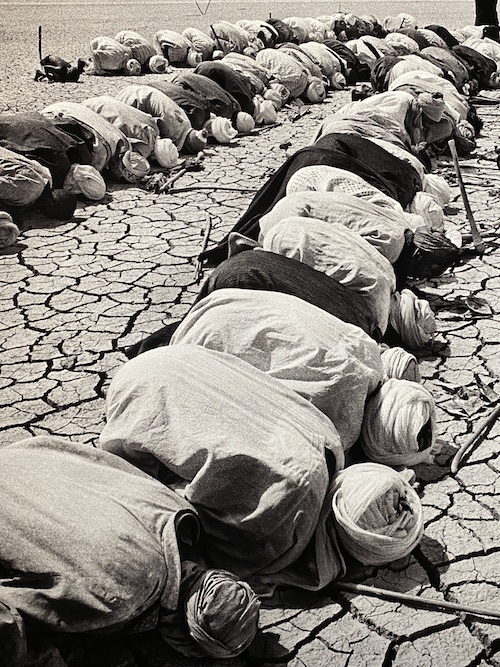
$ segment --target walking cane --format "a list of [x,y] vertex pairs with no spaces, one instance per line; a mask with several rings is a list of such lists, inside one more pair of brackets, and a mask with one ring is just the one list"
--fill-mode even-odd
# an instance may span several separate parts
[[470,228],[474,246],[479,255],[483,255],[485,251],[485,245],[475,222],[463,181],[456,149],[455,140],[452,139],[447,142],[449,147],[453,161],[455,171],[459,185],[461,194]]

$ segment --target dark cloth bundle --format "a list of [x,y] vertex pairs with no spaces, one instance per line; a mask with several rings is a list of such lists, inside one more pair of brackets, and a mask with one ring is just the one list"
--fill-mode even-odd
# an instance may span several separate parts
[[[367,309],[365,299],[356,292],[333,278],[297,260],[271,252],[249,250],[237,254],[222,262],[212,273],[202,287],[194,304],[216,290],[230,288],[275,291],[298,297],[314,305],[346,322],[356,325],[376,340],[380,340],[381,334],[373,317]],[[132,358],[148,350],[168,344],[180,323],[176,321],[165,326],[149,336],[128,348],[125,353],[128,358]]]
[[[326,134],[313,145],[300,150],[289,158],[269,179],[257,193],[244,214],[232,229],[248,237],[257,240],[260,229],[259,221],[262,215],[271,209],[278,200],[285,196],[287,183],[292,175],[303,167],[313,165],[326,165],[338,167],[359,175],[372,185],[397,200],[404,208],[411,202],[416,192],[422,189],[420,177],[414,168],[408,163],[396,157],[370,140],[355,134]],[[215,266],[228,257],[227,247],[228,235],[216,247],[201,254],[199,258],[206,266]]]
[[347,62],[350,71],[347,79],[347,83],[353,85],[358,82],[369,81],[370,79],[370,69],[369,65],[365,63],[361,63],[356,54],[344,43],[339,40],[331,38],[324,39],[324,44]]
[[238,101],[229,93],[217,83],[208,77],[190,72],[182,72],[174,77],[173,82],[177,85],[204,98],[209,105],[210,111],[216,115],[232,119],[235,115],[241,111],[241,107]]
[[293,42],[298,43],[290,26],[280,19],[270,18],[265,21],[274,28],[278,34],[276,41],[277,44],[287,42]]
[[384,92],[388,90],[389,76],[392,69],[396,63],[400,62],[402,58],[398,56],[384,56],[376,60],[372,67],[370,81],[371,85],[376,92]]
[[496,72],[497,66],[495,61],[481,53],[475,49],[460,44],[453,47],[453,51],[463,62],[467,63],[471,77],[477,80],[479,89],[484,89],[489,87],[490,78],[493,73]]
[[72,65],[69,62],[58,56],[49,55],[42,59],[40,63],[44,70],[45,75],[50,82],[77,82],[85,66],[85,61],[79,59],[76,67]]
[[35,160],[50,170],[55,188],[61,188],[72,161],[86,164],[90,164],[90,154],[82,138],[79,126],[74,122],[61,127],[57,123],[37,112],[24,112],[15,114],[1,114],[0,119],[0,146]]
[[205,76],[219,85],[228,93],[238,101],[242,111],[247,113],[253,116],[255,110],[251,86],[245,77],[224,63],[217,61],[211,62],[207,61],[199,64],[194,70],[194,74]]
[[186,113],[194,130],[200,130],[209,119],[211,110],[209,101],[204,97],[179,85],[163,80],[158,81],[153,81],[148,84],[166,95],[176,102]]

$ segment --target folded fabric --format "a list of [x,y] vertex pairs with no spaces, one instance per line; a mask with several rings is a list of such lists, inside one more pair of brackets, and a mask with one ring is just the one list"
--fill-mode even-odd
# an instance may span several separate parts
[[[335,469],[343,466],[343,451],[337,431],[329,419],[307,401],[274,378],[234,356],[194,345],[179,344],[148,351],[123,365],[114,376],[107,393],[107,422],[100,436],[100,447],[125,458],[153,476],[171,482],[198,511],[205,533],[205,554],[211,567],[224,568],[247,580],[258,593],[263,583],[270,587],[293,580],[295,585],[314,588],[323,586],[339,573],[334,545],[330,541],[327,525],[319,523],[329,483],[327,459]],[[318,535],[324,553],[331,555],[319,561],[313,546],[299,572],[290,577],[289,570]]]
[[85,99],[82,104],[97,113],[123,132],[133,147],[145,157],[148,158],[154,149],[155,142],[159,135],[159,130],[157,122],[150,114],[143,111],[114,97],[107,95],[104,95]]
[[399,333],[405,346],[412,350],[420,349],[431,340],[437,329],[435,317],[428,301],[423,299],[419,299],[411,290],[403,289],[400,293],[396,293],[394,299],[391,310],[390,321],[395,330]]
[[95,75],[112,74],[117,74],[122,72],[127,62],[132,56],[132,52],[130,48],[107,36],[101,36],[92,40],[90,46]]
[[294,296],[270,291],[225,288],[213,292],[197,303],[185,317],[173,335],[171,344],[192,344],[234,355],[278,380],[301,395],[330,419],[337,429],[344,449],[350,448],[356,441],[360,433],[366,399],[382,382],[383,372],[377,343],[356,326],[346,323],[315,306]]
[[48,185],[52,185],[52,178],[49,170],[37,161],[0,146],[0,204],[16,206],[29,206],[37,202]]
[[364,565],[382,565],[391,563],[408,555],[419,543],[423,534],[423,514],[420,498],[403,476],[389,467],[375,463],[360,463],[349,467],[335,476],[333,482],[333,514],[341,546]]
[[415,382],[421,382],[421,377],[417,360],[415,356],[400,347],[393,347],[381,351],[381,358],[385,374],[387,378],[403,379]]
[[[321,220],[330,225],[341,225],[356,232],[372,245],[392,264],[397,260],[403,248],[405,231],[408,227],[406,220],[407,215],[398,203],[350,172],[322,165],[300,169],[291,178],[287,186],[287,196],[277,202],[273,208],[260,219],[260,239],[263,239],[274,225],[287,218],[297,216],[303,218],[305,223],[309,220]],[[316,191],[312,189],[315,185],[328,191]],[[310,190],[306,191],[309,184]]]
[[392,295],[395,291],[395,274],[390,262],[374,247],[356,232],[342,225],[331,225],[318,219],[293,216],[282,220],[274,225],[263,237],[262,243],[264,250],[278,253],[303,262],[315,269],[322,271],[365,297],[367,308],[377,321],[380,331],[385,333],[388,324]]
[[419,383],[391,378],[382,384],[381,388],[367,402],[360,440],[364,451],[371,460],[391,466],[412,466],[421,463],[431,463],[434,459],[436,444],[435,405],[432,395]]
[[115,40],[130,49],[132,58],[137,60],[142,67],[146,66],[150,59],[152,57],[156,55],[156,51],[155,47],[137,32],[130,30],[123,30],[115,35]]
[[147,85],[132,84],[124,88],[117,93],[116,98],[120,101],[142,111],[156,119],[161,138],[170,138],[179,150],[181,150],[192,127],[187,115],[178,104],[159,90]]
[[440,206],[443,207],[451,201],[451,190],[449,185],[445,179],[441,176],[433,174],[425,174],[422,181],[423,185],[423,191],[432,195]]

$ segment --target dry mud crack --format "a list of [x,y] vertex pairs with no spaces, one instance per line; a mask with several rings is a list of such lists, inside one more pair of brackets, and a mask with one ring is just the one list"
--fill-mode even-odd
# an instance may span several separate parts
[[[126,359],[122,350],[169,321],[182,318],[200,289],[195,280],[195,265],[207,216],[213,220],[212,241],[220,239],[232,227],[266,178],[293,152],[310,143],[319,120],[348,100],[348,93],[334,93],[324,105],[313,106],[298,122],[292,122],[293,111],[280,112],[280,125],[238,141],[233,147],[212,147],[201,172],[188,173],[178,180],[173,194],[153,194],[137,187],[110,186],[105,202],[79,205],[73,221],[53,226],[31,217],[16,249],[0,256],[0,425],[3,444],[31,435],[55,434],[94,444],[104,423],[104,398],[111,376]],[[418,553],[387,568],[368,569],[359,575],[363,582],[432,599],[445,599],[500,611],[500,462],[499,458],[500,426],[496,423],[466,460],[455,477],[450,475],[450,458],[477,421],[491,410],[496,396],[500,394],[500,258],[497,222],[500,199],[500,173],[495,162],[500,125],[500,108],[488,106],[478,108],[485,125],[474,154],[462,162],[465,182],[477,223],[487,238],[486,253],[442,277],[415,285],[436,311],[439,333],[448,345],[440,355],[424,354],[419,363],[425,386],[433,392],[438,408],[438,422],[442,451],[434,465],[419,468],[426,531]],[[358,667],[482,667],[500,665],[500,624],[476,617],[410,607],[391,602],[331,590],[321,595],[282,592],[261,610],[262,632],[249,653],[220,665],[268,665]],[[110,667],[192,665],[194,661],[166,656],[156,637],[150,633],[104,648],[97,643],[94,664]],[[451,161],[439,157],[434,170],[448,179],[454,191],[450,217],[460,230],[469,231]],[[470,296],[486,300],[494,314],[473,313],[465,302]],[[198,664],[215,666],[217,661],[203,660]]]

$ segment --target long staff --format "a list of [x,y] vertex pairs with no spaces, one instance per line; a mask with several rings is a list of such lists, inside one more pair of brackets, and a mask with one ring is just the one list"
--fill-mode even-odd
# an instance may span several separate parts
[[476,616],[500,619],[500,610],[489,609],[440,600],[424,598],[419,596],[357,583],[339,581],[333,584],[333,588],[337,590],[361,594],[402,603],[407,605],[440,610],[446,612],[461,612]]
[[485,251],[485,245],[475,222],[473,214],[465,188],[461,172],[454,138],[450,139],[448,144],[453,161],[454,167],[458,182],[468,221],[470,226],[473,243],[478,254],[482,255]]
[[496,418],[500,415],[500,405],[499,403],[490,414],[479,421],[475,429],[468,437],[456,453],[452,461],[450,468],[452,474],[456,474],[458,470],[461,461],[466,454],[470,451],[486,428],[491,425]]

